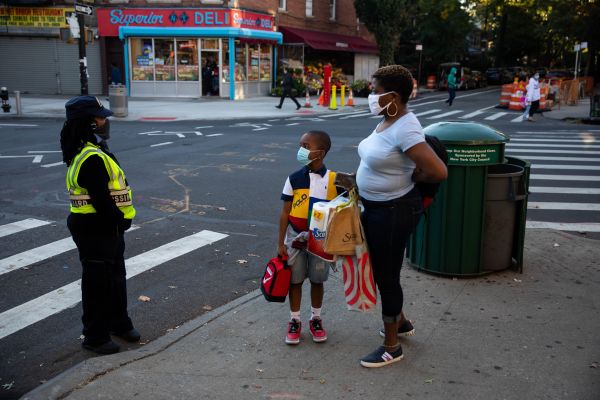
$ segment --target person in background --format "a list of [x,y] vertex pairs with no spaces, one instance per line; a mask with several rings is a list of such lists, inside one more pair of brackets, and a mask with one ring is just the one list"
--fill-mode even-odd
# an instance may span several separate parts
[[289,96],[296,105],[297,106],[297,110],[301,108],[301,106],[294,96],[292,91],[293,87],[293,75],[288,69],[284,70],[284,75],[282,81],[282,93],[279,105],[274,107],[281,109],[286,96]]
[[375,128],[358,146],[360,161],[356,176],[356,180],[364,210],[362,218],[375,281],[380,294],[384,328],[380,333],[384,338],[383,345],[360,360],[361,365],[369,368],[380,367],[402,360],[403,354],[398,337],[414,334],[413,324],[405,317],[403,310],[403,293],[400,281],[400,273],[408,237],[414,230],[423,212],[422,197],[414,182],[438,182],[447,178],[447,167],[426,142],[422,127],[414,113],[407,110],[407,103],[413,87],[413,77],[407,69],[399,65],[390,65],[378,69],[373,76],[374,92],[369,96],[368,103],[372,114],[384,117]]
[[449,97],[448,98],[445,102],[450,106],[452,106],[453,101],[456,95],[456,87],[457,89],[456,77],[457,69],[454,67],[452,67],[449,74],[447,78],[448,93]]
[[530,78],[527,88],[526,102],[530,104],[528,119],[528,121],[534,121],[533,117],[534,113],[538,110],[541,96],[540,91],[539,78],[539,74],[535,73],[532,78]]
[[121,72],[115,62],[111,63],[111,75],[110,77],[112,86],[113,85],[119,85],[123,83],[122,81],[122,77]]
[[106,109],[95,96],[78,96],[66,102],[66,120],[60,134],[60,142],[63,158],[68,168],[66,182],[70,200],[70,213],[66,223],[78,250],[82,268],[81,284],[83,316],[83,348],[99,354],[110,354],[119,352],[120,346],[111,340],[111,334],[130,342],[139,342],[140,334],[133,326],[127,310],[126,275],[124,256],[125,245],[124,232],[129,229],[136,212],[132,204],[131,190],[124,173],[114,155],[109,152],[105,141],[110,137],[107,118],[114,113]]

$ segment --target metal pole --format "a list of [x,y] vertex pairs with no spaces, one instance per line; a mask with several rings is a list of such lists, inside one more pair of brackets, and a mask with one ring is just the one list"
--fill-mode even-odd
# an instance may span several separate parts
[[418,76],[417,83],[417,87],[420,83],[420,79],[421,67],[422,51],[421,49],[420,53],[419,62]]
[[83,14],[78,13],[77,18],[79,26],[79,61],[80,73],[81,91],[81,95],[88,95],[88,85],[87,64],[85,42],[85,33],[84,18]]
[[20,91],[16,91],[14,92],[15,96],[15,100],[16,112],[18,116],[21,116],[22,114],[22,107],[21,100]]

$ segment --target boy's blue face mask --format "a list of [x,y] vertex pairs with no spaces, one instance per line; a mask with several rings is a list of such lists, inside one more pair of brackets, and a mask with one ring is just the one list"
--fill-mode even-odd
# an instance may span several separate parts
[[303,147],[300,147],[297,154],[297,161],[299,162],[303,165],[308,166],[313,160],[309,160],[310,150],[307,149]]

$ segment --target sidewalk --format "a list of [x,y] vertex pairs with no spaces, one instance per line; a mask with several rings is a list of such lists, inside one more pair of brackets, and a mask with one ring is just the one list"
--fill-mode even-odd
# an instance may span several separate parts
[[[600,251],[596,241],[548,230],[528,230],[525,252],[525,274],[508,271],[474,279],[450,279],[424,274],[407,267],[403,271],[406,313],[415,323],[416,336],[401,339],[406,358],[399,363],[375,370],[361,367],[357,360],[382,342],[377,332],[381,325],[379,314],[363,314],[346,311],[339,271],[328,281],[323,319],[330,335],[328,343],[314,344],[305,325],[301,344],[293,348],[284,344],[284,329],[289,316],[288,305],[267,303],[257,291],[187,323],[163,337],[138,349],[110,356],[91,358],[67,371],[22,398],[27,399],[304,399],[543,399],[597,399],[600,392],[600,297]],[[306,322],[309,307],[304,296],[303,318]]]
[[[287,97],[281,110],[274,107],[279,104],[279,98],[265,96],[233,101],[215,97],[208,97],[199,99],[179,98],[152,99],[142,98],[129,98],[128,103],[128,117],[112,117],[120,121],[172,121],[195,120],[224,120],[262,118],[310,117],[323,114],[341,114],[364,110],[368,110],[367,98],[354,98],[355,107],[341,106],[338,96],[337,110],[330,110],[329,107],[318,106],[316,97],[311,98],[312,108],[302,108],[296,112],[296,105]],[[65,104],[71,96],[21,95],[23,117],[34,118],[51,118],[64,119],[65,111]],[[10,102],[12,108],[10,113],[4,113],[0,111],[0,119],[8,117],[17,117],[14,97],[11,93]],[[98,96],[104,106],[110,108],[108,96]],[[304,107],[305,97],[297,97],[298,102]]]
[[580,100],[577,105],[569,106],[571,105],[561,105],[559,110],[558,105],[555,105],[550,112],[544,112],[543,114],[544,118],[556,120],[563,120],[567,119],[572,120],[584,120],[589,119],[590,113],[590,99],[591,98],[587,97]]

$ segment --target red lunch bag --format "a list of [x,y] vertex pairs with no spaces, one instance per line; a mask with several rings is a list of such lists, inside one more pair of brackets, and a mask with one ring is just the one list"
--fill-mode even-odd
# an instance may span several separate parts
[[284,302],[288,294],[291,280],[291,270],[287,263],[287,258],[283,258],[279,256],[271,259],[268,263],[261,281],[261,290],[266,300],[270,302]]

